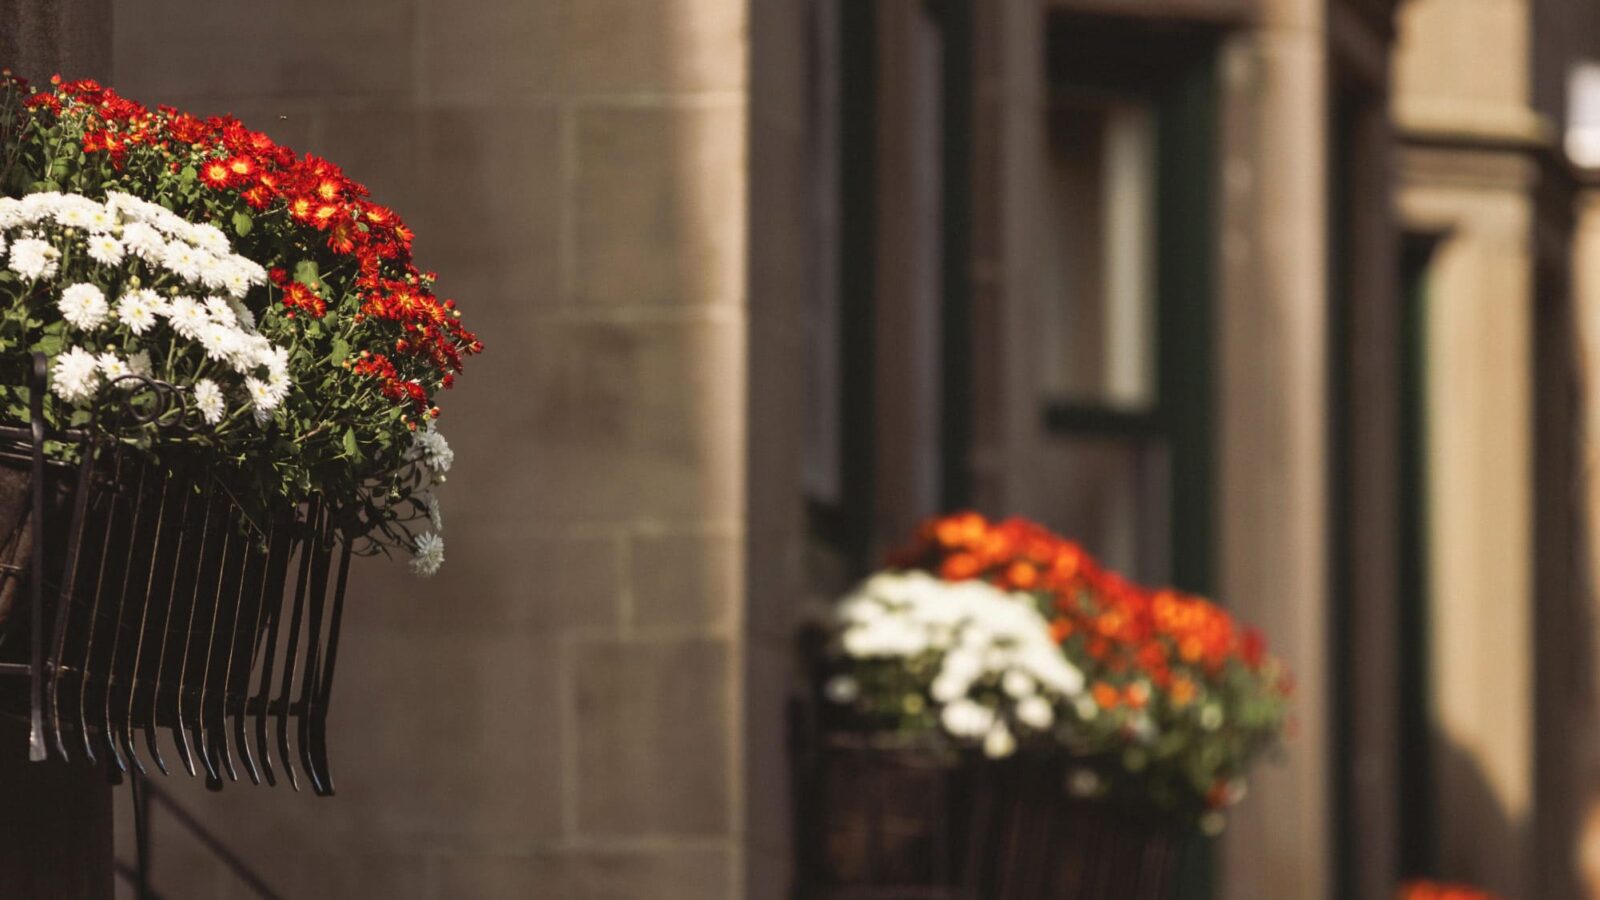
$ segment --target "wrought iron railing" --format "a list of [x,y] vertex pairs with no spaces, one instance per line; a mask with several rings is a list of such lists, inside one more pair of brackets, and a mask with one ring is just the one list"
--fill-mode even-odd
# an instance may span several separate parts
[[[0,474],[19,479],[26,466],[31,505],[23,525],[32,541],[27,559],[0,558],[0,591],[24,586],[27,595],[0,629],[26,636],[26,645],[0,641],[0,676],[27,677],[31,760],[59,757],[106,764],[112,776],[170,770],[157,738],[166,731],[184,769],[220,790],[225,780],[276,784],[280,775],[298,791],[302,773],[316,795],[332,794],[326,728],[351,551],[335,525],[335,510],[320,501],[303,504],[265,522],[253,519],[210,471],[163,467],[147,454],[107,437],[109,419],[119,416],[159,438],[192,422],[180,390],[132,375],[100,392],[104,401],[84,427],[52,431],[44,416],[46,360],[35,353],[29,387],[32,409],[26,425],[0,424]],[[16,535],[0,535],[0,550],[22,546]]]

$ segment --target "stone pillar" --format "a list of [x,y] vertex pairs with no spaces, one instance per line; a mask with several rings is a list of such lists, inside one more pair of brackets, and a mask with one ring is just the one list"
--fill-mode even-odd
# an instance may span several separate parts
[[1258,28],[1225,47],[1223,58],[1223,224],[1219,319],[1219,474],[1220,595],[1243,620],[1258,623],[1295,672],[1297,716],[1285,763],[1258,766],[1250,798],[1240,807],[1222,844],[1223,872],[1220,895],[1235,900],[1318,900],[1328,896],[1330,839],[1328,825],[1326,566],[1326,379],[1327,121],[1323,3],[1312,0],[1268,0]]
[[[26,726],[0,717],[0,808],[0,884],[7,895],[52,900],[56,898],[110,898],[113,890],[112,794],[102,771],[81,764],[31,763],[28,759]],[[111,66],[111,5],[103,0],[0,0],[0,65],[39,82],[58,72],[70,77],[103,77]],[[26,695],[7,691],[6,703]]]

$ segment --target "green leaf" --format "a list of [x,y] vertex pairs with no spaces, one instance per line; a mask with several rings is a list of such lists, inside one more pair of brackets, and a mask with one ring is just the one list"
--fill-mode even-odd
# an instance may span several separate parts
[[179,181],[181,186],[186,187],[192,184],[196,181],[198,174],[196,169],[192,166],[185,166],[179,174]]
[[237,235],[241,237],[248,235],[251,231],[253,227],[253,220],[251,216],[242,211],[235,211],[232,217],[232,224]]
[[352,458],[359,458],[359,448],[353,428],[347,428],[344,433],[343,438],[343,447],[346,455]]
[[332,343],[331,352],[329,358],[329,362],[336,366],[341,364],[349,355],[349,346],[347,341],[342,338],[335,338]]
[[294,267],[294,279],[303,284],[314,286],[320,282],[320,270],[315,260],[300,260]]

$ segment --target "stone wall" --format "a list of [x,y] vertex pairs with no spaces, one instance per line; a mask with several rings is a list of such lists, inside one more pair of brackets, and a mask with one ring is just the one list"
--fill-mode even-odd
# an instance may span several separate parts
[[[769,640],[758,655],[743,603],[746,560],[768,552],[793,524],[775,498],[762,535],[747,527],[746,466],[782,467],[787,461],[747,462],[746,346],[758,326],[747,313],[748,4],[735,0],[307,0],[267,4],[118,0],[114,83],[135,99],[234,114],[285,142],[335,159],[414,225],[420,264],[436,270],[488,347],[441,406],[458,461],[444,494],[448,563],[435,580],[416,582],[397,563],[368,562],[355,571],[330,725],[336,799],[235,786],[214,797],[186,778],[168,780],[185,805],[287,897],[734,898],[767,870],[751,859],[782,860],[780,812],[745,788],[757,759],[746,746],[776,747],[781,723],[746,715],[748,671],[768,671],[782,656]],[[244,897],[241,884],[158,812],[154,864],[156,889],[173,897]],[[779,113],[763,119],[762,134],[789,133],[795,125]],[[784,429],[769,413],[762,434]]]

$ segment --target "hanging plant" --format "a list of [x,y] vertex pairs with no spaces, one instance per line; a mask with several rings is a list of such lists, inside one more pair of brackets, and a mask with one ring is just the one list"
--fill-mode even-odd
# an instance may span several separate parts
[[435,296],[435,274],[418,270],[411,258],[411,229],[329,160],[298,154],[227,116],[203,119],[165,107],[152,111],[92,81],[59,82],[40,92],[6,74],[0,91],[0,327],[0,416],[27,421],[26,352],[41,351],[52,361],[45,416],[54,428],[82,425],[100,394],[123,375],[140,375],[173,386],[182,394],[182,430],[135,422],[109,436],[176,467],[203,461],[247,513],[265,523],[275,511],[320,495],[340,506],[340,530],[364,552],[406,550],[419,574],[431,574],[442,561],[441,518],[433,489],[452,464],[451,450],[437,427],[436,393],[451,388],[465,358],[482,350],[451,301]]

